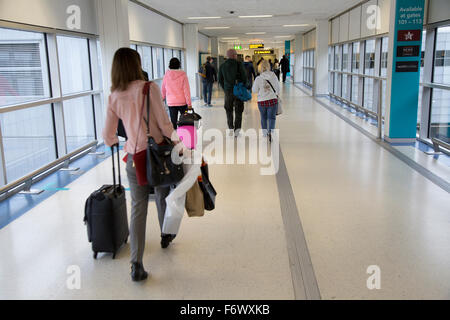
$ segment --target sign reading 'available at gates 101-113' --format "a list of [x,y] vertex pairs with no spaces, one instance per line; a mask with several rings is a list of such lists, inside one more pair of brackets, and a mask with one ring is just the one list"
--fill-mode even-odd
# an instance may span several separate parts
[[264,47],[264,44],[250,44],[249,47],[249,49],[264,49],[265,45]]
[[415,140],[416,136],[417,116],[419,89],[419,83],[422,36],[424,13],[425,9],[424,0],[395,0],[395,22],[394,43],[392,61],[392,78],[390,82],[390,104],[387,116],[387,127],[388,138],[392,141],[399,140]]

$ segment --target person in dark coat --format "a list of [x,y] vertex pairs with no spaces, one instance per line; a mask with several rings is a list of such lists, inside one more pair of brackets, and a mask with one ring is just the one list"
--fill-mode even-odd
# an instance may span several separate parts
[[244,109],[244,102],[238,99],[234,94],[233,89],[237,82],[246,83],[247,81],[247,77],[245,69],[242,63],[237,60],[237,52],[233,49],[227,50],[227,60],[222,65],[219,70],[219,75],[218,77],[220,86],[225,90],[225,107],[228,125],[230,132],[234,131],[234,136],[239,137],[242,126],[242,117]]
[[256,75],[257,76],[254,68],[253,63],[250,56],[246,56],[245,58],[246,62],[244,62],[244,67],[246,71],[248,80],[247,84],[247,88],[250,89],[252,88],[254,79],[256,79]]
[[215,68],[212,64],[213,59],[211,58],[213,57],[208,57],[205,66],[206,78],[203,79],[203,90],[205,106],[208,107],[213,107],[212,103],[211,102],[212,98],[213,84],[218,81],[217,80],[217,72]]
[[288,60],[285,54],[280,62],[281,70],[281,71],[283,74],[283,83],[285,83],[286,82],[287,74],[288,73],[290,72],[290,65],[289,58]]

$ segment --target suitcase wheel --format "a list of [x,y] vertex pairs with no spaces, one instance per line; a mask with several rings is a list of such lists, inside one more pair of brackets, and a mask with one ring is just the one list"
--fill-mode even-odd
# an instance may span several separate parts
[[98,255],[98,252],[94,252],[93,257],[95,259],[97,259]]
[[127,240],[126,238],[124,243],[127,244],[128,242],[128,237]]
[[116,257],[116,253],[114,253],[112,258],[114,261]]

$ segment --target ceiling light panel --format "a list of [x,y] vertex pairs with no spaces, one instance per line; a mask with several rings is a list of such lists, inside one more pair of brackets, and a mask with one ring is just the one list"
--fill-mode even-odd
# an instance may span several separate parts
[[274,16],[272,15],[251,15],[247,16],[239,16],[239,18],[270,18]]
[[211,19],[218,19],[222,18],[218,16],[213,16],[211,17],[189,17],[186,19],[192,20],[196,20]]
[[204,29],[208,30],[223,29],[230,29],[230,27],[204,27]]

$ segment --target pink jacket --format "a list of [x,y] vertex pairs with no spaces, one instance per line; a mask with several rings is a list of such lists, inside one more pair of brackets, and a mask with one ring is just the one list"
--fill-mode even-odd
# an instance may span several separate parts
[[[111,146],[118,143],[117,131],[119,118],[122,119],[128,138],[124,148],[125,152],[132,154],[139,153],[147,148],[147,126],[145,122],[140,120],[147,117],[147,112],[145,107],[143,113],[143,106],[144,96],[143,92],[145,81],[138,80],[131,82],[126,91],[115,91],[111,93],[109,99],[106,118],[106,123],[103,132],[103,137],[106,145]],[[153,82],[150,87],[150,104],[151,108],[150,117],[150,134],[158,144],[163,141],[163,136],[170,138],[174,141],[179,141],[179,137],[174,130],[173,126],[163,105],[159,87]]]
[[181,70],[168,70],[165,75],[163,81],[161,90],[162,98],[167,100],[167,105],[170,107],[187,106],[185,105],[192,106],[190,88],[187,76],[185,72]]

